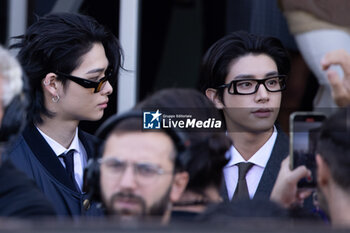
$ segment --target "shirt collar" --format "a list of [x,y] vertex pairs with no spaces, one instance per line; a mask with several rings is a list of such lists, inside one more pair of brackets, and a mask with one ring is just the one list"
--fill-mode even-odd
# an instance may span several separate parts
[[227,156],[231,155],[231,156],[229,163],[224,167],[230,167],[237,164],[241,162],[250,162],[258,166],[265,168],[266,165],[271,155],[277,136],[277,130],[275,126],[274,125],[274,130],[272,134],[265,144],[247,161],[244,160],[244,159],[234,146],[232,145],[229,151],[227,152]]
[[63,153],[65,153],[70,150],[73,149],[77,152],[79,153],[81,152],[79,144],[78,132],[78,128],[76,128],[75,136],[74,136],[73,140],[68,149],[67,149],[56,141],[47,135],[37,127],[36,127],[37,129],[44,138],[51,148],[55,153],[58,156],[62,154]]

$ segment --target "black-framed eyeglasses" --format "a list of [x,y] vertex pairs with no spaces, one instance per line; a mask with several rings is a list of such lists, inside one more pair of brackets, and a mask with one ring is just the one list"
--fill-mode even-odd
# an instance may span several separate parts
[[234,80],[227,84],[222,85],[218,87],[217,88],[217,89],[224,88],[228,88],[228,93],[232,95],[248,95],[253,94],[257,92],[261,84],[270,92],[279,92],[285,89],[286,87],[286,82],[287,76],[285,75],[277,75],[275,76],[271,76],[264,79],[250,79]]
[[108,174],[115,179],[119,181],[125,172],[128,166],[132,166],[136,181],[141,185],[146,185],[152,183],[159,175],[170,174],[174,173],[170,171],[166,171],[158,166],[154,164],[148,163],[131,163],[117,159],[119,158],[112,157],[108,158],[102,158],[98,160],[99,164],[104,165]]
[[85,88],[94,88],[94,93],[96,93],[100,91],[104,86],[107,81],[109,81],[112,76],[113,72],[112,73],[113,69],[112,68],[108,68],[105,73],[105,76],[103,77],[98,81],[93,81],[83,78],[78,77],[63,73],[58,71],[54,72],[55,73],[60,76],[62,76],[80,85]]

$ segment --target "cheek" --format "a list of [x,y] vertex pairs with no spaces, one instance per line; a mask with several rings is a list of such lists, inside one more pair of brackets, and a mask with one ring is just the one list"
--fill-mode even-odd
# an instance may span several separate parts
[[75,88],[71,87],[67,87],[65,93],[61,93],[62,97],[73,104],[74,103],[75,105],[79,105],[79,103],[86,103],[84,104],[94,101],[92,100],[97,98],[96,97],[93,92],[93,89],[84,88],[79,86]]
[[225,94],[223,97],[224,103],[227,108],[248,108],[246,107],[253,105],[250,103],[252,103],[249,97],[250,96],[240,95],[235,95]]
[[225,108],[224,111],[225,117],[228,118],[227,120],[235,122],[245,122],[249,119],[250,113],[250,109],[246,108],[238,107],[237,106],[235,107]]
[[278,108],[280,107],[282,96],[281,92],[277,92],[279,93],[273,93],[276,94],[272,96],[271,99],[273,101],[273,105],[275,105],[272,107]]
[[157,182],[159,183],[153,186],[152,185],[147,187],[147,190],[142,190],[142,194],[143,192],[146,196],[145,197],[146,204],[148,208],[161,200],[161,199],[166,193],[168,191],[171,184],[171,180],[170,182],[167,178],[166,181],[162,182]]
[[78,115],[87,116],[88,116],[95,113],[96,111],[96,109],[94,109],[95,103],[95,99],[93,96],[89,95],[83,95],[79,96],[75,96],[70,99],[67,104],[67,108],[69,108],[69,111]]
[[114,180],[109,177],[107,177],[105,173],[101,169],[100,178],[100,184],[102,193],[102,197],[103,195],[105,199],[109,199],[115,191],[114,189],[115,186],[113,181]]

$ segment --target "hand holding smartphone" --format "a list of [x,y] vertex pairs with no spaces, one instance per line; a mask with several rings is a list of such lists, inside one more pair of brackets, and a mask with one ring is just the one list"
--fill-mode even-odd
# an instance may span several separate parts
[[322,122],[326,119],[326,115],[322,113],[318,112],[295,112],[290,115],[290,164],[292,170],[299,166],[304,165],[310,170],[312,175],[311,179],[307,179],[305,178],[299,181],[298,186],[300,188],[316,188],[316,164],[315,160],[316,146],[319,134],[320,127],[322,126]]

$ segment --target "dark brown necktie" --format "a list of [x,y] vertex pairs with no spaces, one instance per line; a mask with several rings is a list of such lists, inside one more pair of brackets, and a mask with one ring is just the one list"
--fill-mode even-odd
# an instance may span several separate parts
[[247,172],[251,169],[254,164],[252,163],[248,163],[242,162],[237,164],[239,173],[239,176],[237,186],[232,200],[234,201],[244,199],[249,199],[249,194],[246,180],[246,176]]

